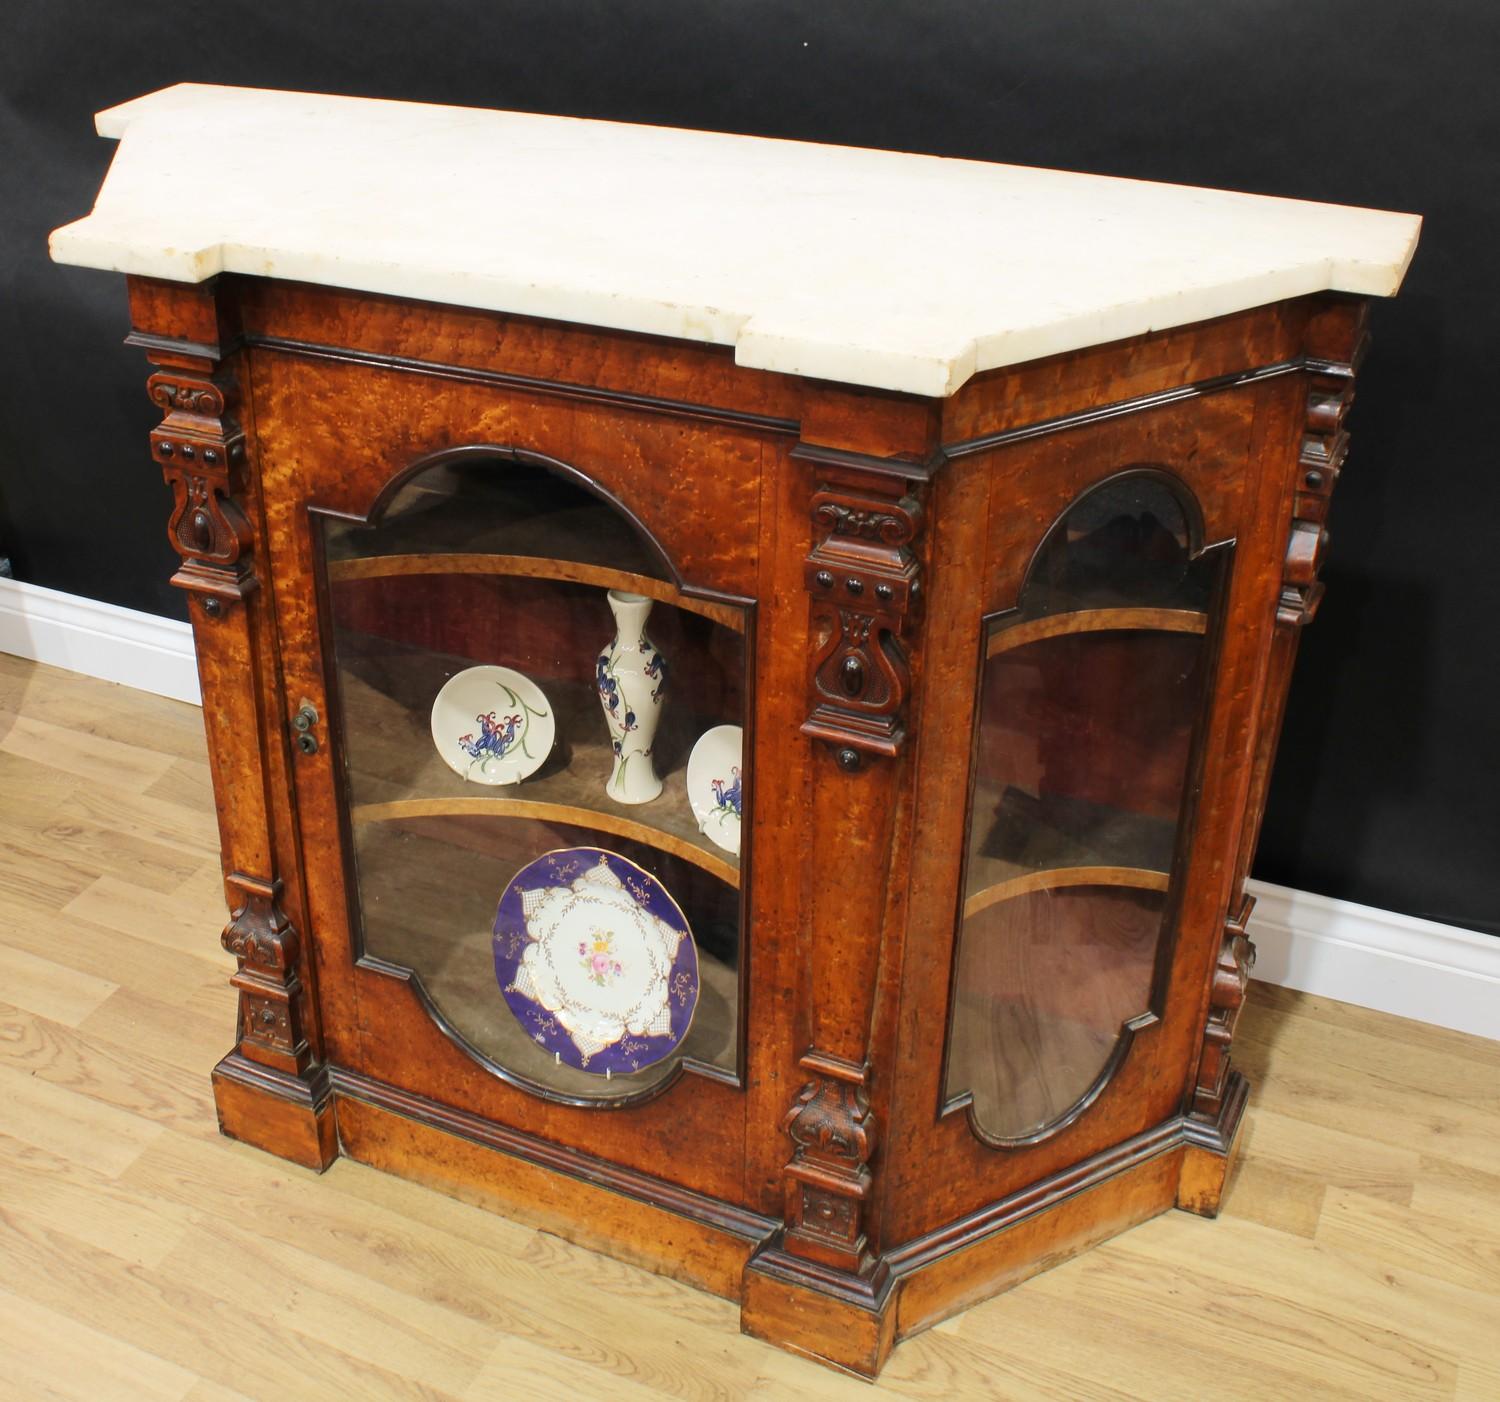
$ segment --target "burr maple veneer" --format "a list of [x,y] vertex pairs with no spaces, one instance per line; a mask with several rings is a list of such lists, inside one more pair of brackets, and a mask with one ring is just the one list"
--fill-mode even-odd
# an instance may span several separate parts
[[[1317,608],[1329,497],[1340,473],[1369,294],[1394,292],[1417,237],[1414,218],[922,158],[344,99],[181,87],[101,116],[123,147],[95,214],[57,235],[56,256],[128,274],[132,331],[163,418],[149,449],[172,492],[169,526],[197,642],[240,1001],[238,1038],[213,1075],[223,1132],[315,1169],[347,1153],[740,1301],[747,1332],[869,1377],[899,1339],[1169,1206],[1213,1216],[1248,1090],[1229,1053],[1252,959],[1245,889],[1298,635]],[[697,1007],[673,1054],[604,1076],[550,1053],[500,996],[490,927],[505,884],[532,860],[579,845],[620,853],[673,893],[698,945]],[[537,774],[514,786],[469,784],[434,751],[427,713],[447,678],[484,662],[523,670],[548,696],[559,739]],[[644,596],[670,683],[655,744],[662,797],[626,806],[603,792],[613,759],[595,693],[610,588]],[[695,737],[724,723],[743,726],[743,844],[736,855],[706,838],[688,807],[683,769]]]

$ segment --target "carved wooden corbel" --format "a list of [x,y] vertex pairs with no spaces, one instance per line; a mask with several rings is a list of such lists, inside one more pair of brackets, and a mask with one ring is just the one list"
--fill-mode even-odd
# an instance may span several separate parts
[[1210,991],[1210,1006],[1193,1100],[1193,1114],[1208,1119],[1217,1120],[1229,1078],[1231,1045],[1255,960],[1255,948],[1245,931],[1256,900],[1247,894],[1242,896],[1238,909],[1227,920]]
[[908,619],[918,602],[920,568],[911,548],[922,522],[922,509],[900,480],[875,479],[867,486],[822,485],[810,501],[816,541],[805,563],[805,583],[812,596],[818,640],[811,664],[814,708],[801,731],[833,745],[843,768],[857,768],[862,752],[891,758],[905,741],[904,708],[911,680],[904,633]]
[[862,1212],[872,1184],[869,1162],[875,1148],[875,1127],[866,1096],[867,1068],[814,1050],[801,1058],[799,1065],[814,1077],[805,1084],[782,1124],[796,1148],[787,1169],[786,1251],[856,1274],[869,1264]]
[[1318,577],[1328,537],[1325,527],[1331,495],[1347,455],[1349,439],[1344,423],[1354,397],[1354,374],[1363,344],[1361,340],[1350,362],[1315,361],[1311,364],[1301,446],[1297,462],[1298,482],[1277,614],[1278,624],[1298,628],[1314,620],[1324,587]]
[[1327,541],[1327,531],[1315,523],[1295,518],[1290,531],[1282,578],[1282,587],[1277,609],[1277,624],[1301,628],[1314,620],[1324,592],[1319,573]]
[[301,1026],[299,1000],[302,988],[296,971],[300,937],[280,907],[281,882],[266,882],[237,872],[228,877],[228,883],[243,899],[222,934],[221,943],[238,959],[238,968],[230,983],[240,992],[241,1050],[255,1049],[254,1059],[294,1074],[305,1072],[311,1057]]

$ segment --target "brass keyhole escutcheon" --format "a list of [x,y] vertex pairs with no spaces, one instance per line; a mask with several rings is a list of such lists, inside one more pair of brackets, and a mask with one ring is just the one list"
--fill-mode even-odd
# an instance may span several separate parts
[[310,701],[304,700],[292,719],[292,727],[296,734],[296,743],[301,752],[309,755],[317,753],[319,746],[319,741],[313,729],[319,723],[319,714]]

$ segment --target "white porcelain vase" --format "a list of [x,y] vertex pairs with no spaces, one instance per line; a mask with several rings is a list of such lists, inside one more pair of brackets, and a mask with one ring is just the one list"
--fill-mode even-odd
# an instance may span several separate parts
[[667,684],[666,661],[645,634],[645,625],[654,601],[644,596],[611,589],[607,598],[616,623],[616,638],[597,656],[596,683],[613,747],[613,768],[606,785],[606,795],[620,803],[644,804],[659,796],[663,786],[652,761],[652,750]]

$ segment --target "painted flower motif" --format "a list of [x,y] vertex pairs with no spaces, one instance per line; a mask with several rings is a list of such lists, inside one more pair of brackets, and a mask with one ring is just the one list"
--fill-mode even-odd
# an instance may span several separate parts
[[653,651],[651,658],[644,670],[644,675],[654,680],[656,684],[651,694],[653,702],[660,702],[667,685],[667,666],[664,656],[658,651]]
[[520,737],[523,718],[518,714],[511,714],[502,722],[497,719],[496,711],[475,716],[481,730],[478,740],[471,732],[459,738],[458,743],[462,749],[474,759],[502,758],[514,745]]
[[741,770],[739,766],[731,768],[731,780],[727,785],[725,780],[717,777],[710,781],[715,800],[714,814],[722,819],[731,815],[737,819],[742,816],[741,806],[742,800]]
[[623,965],[613,957],[612,950],[613,933],[596,929],[588,940],[578,942],[580,964],[593,983],[600,987],[605,987],[623,974]]
[[627,733],[637,728],[637,718],[635,712],[626,704],[621,715],[621,699],[618,681],[609,664],[609,654],[601,653],[596,660],[596,685],[602,701],[610,715],[623,732]]

